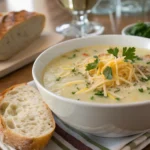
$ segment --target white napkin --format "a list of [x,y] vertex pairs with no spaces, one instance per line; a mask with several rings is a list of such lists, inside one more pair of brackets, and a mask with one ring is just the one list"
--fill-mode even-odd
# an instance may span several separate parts
[[55,120],[58,125],[65,131],[70,134],[74,137],[79,140],[83,143],[89,147],[94,150],[128,150],[141,150],[145,148],[149,143],[150,145],[150,134],[149,132],[136,135],[127,137],[119,138],[104,138],[88,134],[84,133],[81,133],[81,132],[66,125],[59,119],[55,116]]
[[[77,130],[72,128],[65,124],[58,118],[54,115],[55,120],[57,125],[57,127],[54,133],[52,138],[47,146],[44,150],[76,150],[78,149],[83,150],[87,149],[85,150],[141,150],[145,148],[146,146],[150,144],[150,132],[140,134],[127,137],[119,138],[104,138],[92,135],[78,131]],[[0,147],[3,150],[14,150],[13,148],[6,146],[8,145],[3,144],[2,140],[1,138]],[[29,85],[36,87],[33,81],[28,83],[31,84]]]

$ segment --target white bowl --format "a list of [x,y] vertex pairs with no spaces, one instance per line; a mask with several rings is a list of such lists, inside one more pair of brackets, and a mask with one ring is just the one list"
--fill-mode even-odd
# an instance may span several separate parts
[[[126,35],[131,36],[133,35],[130,35],[127,33],[129,30],[130,29],[138,23],[134,23],[129,25],[128,25],[123,28],[121,32],[122,35]],[[144,22],[145,24],[150,25],[150,22]]]
[[96,135],[106,137],[117,137],[126,136],[142,132],[150,129],[150,101],[146,101],[142,102],[127,104],[109,104],[93,103],[77,101],[57,95],[49,91],[43,86],[42,81],[43,70],[48,63],[53,59],[58,56],[62,54],[73,50],[79,48],[94,45],[108,45],[129,46],[133,46],[141,48],[150,48],[150,44],[149,39],[145,38],[138,37],[132,36],[110,35],[102,35],[95,37],[89,37],[71,40],[61,43],[49,48],[40,55],[36,60],[33,66],[32,72],[34,80],[44,100],[55,114],[63,121],[70,126],[82,131]]

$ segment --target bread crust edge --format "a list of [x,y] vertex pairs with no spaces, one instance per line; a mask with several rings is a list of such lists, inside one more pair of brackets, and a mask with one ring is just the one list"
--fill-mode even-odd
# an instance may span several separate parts
[[[45,102],[43,102],[48,110],[49,110],[49,113],[52,124],[52,128],[53,127],[49,133],[45,135],[40,136],[35,138],[31,138],[24,136],[18,134],[13,132],[8,128],[6,126],[4,122],[1,113],[0,116],[0,131],[3,138],[3,142],[13,147],[17,150],[40,150],[44,149],[44,148],[48,143],[52,136],[56,126],[55,123],[52,113],[48,106]],[[7,89],[3,92],[0,95],[0,103],[1,103],[6,94],[6,93],[10,91],[16,87],[23,85],[27,85],[27,83],[24,83],[20,84],[14,85]]]

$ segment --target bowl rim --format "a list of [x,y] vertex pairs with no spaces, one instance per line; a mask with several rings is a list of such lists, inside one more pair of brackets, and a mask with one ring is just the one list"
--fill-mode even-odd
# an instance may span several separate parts
[[[55,45],[48,48],[39,55],[36,59],[33,64],[32,71],[32,76],[34,80],[34,81],[36,84],[37,85],[43,90],[47,93],[56,98],[62,101],[69,102],[67,103],[72,103],[77,105],[81,105],[89,107],[89,106],[94,107],[112,108],[129,107],[134,107],[141,106],[145,105],[150,104],[150,100],[146,100],[141,102],[125,103],[116,103],[112,104],[106,103],[96,103],[84,101],[78,101],[74,99],[69,98],[61,96],[58,95],[50,91],[43,86],[39,81],[36,76],[35,71],[35,67],[37,63],[43,55],[52,49],[63,44],[69,43],[75,41],[80,41],[80,39],[85,39],[90,38],[103,36],[107,37],[112,36],[117,36],[122,37],[122,35],[118,34],[110,35],[112,34],[108,34],[106,35],[92,36],[80,38],[72,39],[65,41],[59,43]],[[150,39],[142,37],[134,36],[131,35],[129,38],[138,38],[139,40],[142,39],[148,40]]]
[[[138,23],[138,22],[134,23],[133,23],[126,26],[122,29],[121,34],[123,35],[134,36],[126,33],[127,31],[128,30]],[[144,22],[142,23],[149,24],[150,26],[150,22]],[[141,37],[141,36],[140,35],[140,37]]]

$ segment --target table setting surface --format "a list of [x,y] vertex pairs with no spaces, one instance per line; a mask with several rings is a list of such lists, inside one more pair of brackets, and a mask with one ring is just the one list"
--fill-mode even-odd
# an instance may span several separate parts
[[[11,0],[7,1],[3,0],[0,0],[0,12],[16,11],[20,10],[25,9],[29,11],[37,11],[43,13],[46,17],[46,25],[44,30],[50,32],[54,33],[55,31],[56,26],[58,26],[64,23],[71,21],[71,14],[70,14],[64,9],[60,7],[56,1],[57,0],[43,0],[45,1],[37,0],[28,0],[26,1],[26,5],[19,0]],[[116,15],[116,13],[113,13],[105,15],[100,15],[90,14],[89,17],[90,20],[101,23],[105,28],[105,30],[103,34],[121,34],[121,30],[126,26],[130,24],[135,23],[139,21],[144,22],[149,22],[150,20],[150,12],[145,12],[147,13],[142,13],[138,15]],[[1,78],[0,79],[0,92],[1,92],[7,88],[15,84],[32,81],[33,80],[32,75],[32,69],[33,63],[31,63],[27,65],[5,76]],[[143,150],[150,150],[150,146],[148,146]],[[61,41],[68,40],[68,38],[65,38]]]

